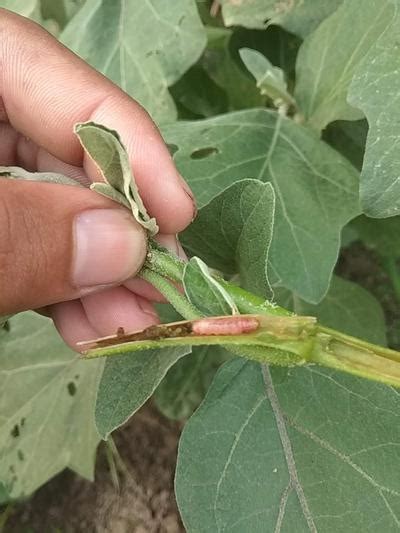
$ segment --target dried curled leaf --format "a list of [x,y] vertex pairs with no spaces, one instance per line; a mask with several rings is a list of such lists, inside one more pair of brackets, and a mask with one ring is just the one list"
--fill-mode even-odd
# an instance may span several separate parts
[[3,177],[11,179],[21,179],[29,181],[34,181],[50,183],[73,186],[81,186],[81,184],[73,179],[65,176],[61,174],[50,172],[30,172],[24,169],[19,167],[9,166],[0,166],[0,177]]
[[132,173],[131,167],[126,150],[119,137],[118,133],[102,125],[91,122],[75,124],[74,130],[84,149],[100,170],[105,183],[95,183],[91,185],[91,189],[131,209],[133,215],[137,222],[145,228],[152,237],[158,232],[158,227],[154,218],[149,216],[141,198]]

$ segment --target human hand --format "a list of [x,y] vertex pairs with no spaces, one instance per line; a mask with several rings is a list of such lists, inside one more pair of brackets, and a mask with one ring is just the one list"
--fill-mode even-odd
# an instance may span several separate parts
[[[158,296],[140,280],[133,278],[144,262],[146,251],[146,239],[142,230],[126,211],[88,189],[41,183],[0,179],[0,315],[45,307],[65,341],[72,347],[79,341],[115,333],[118,327],[128,330],[141,329],[158,321],[150,301]],[[72,130],[75,123],[94,120],[118,131],[127,149],[142,197],[150,214],[155,217],[162,233],[161,242],[180,254],[175,234],[184,229],[194,216],[195,206],[190,190],[178,173],[159,133],[148,115],[139,105],[116,86],[77,57],[36,24],[0,8],[0,165],[20,166],[32,171],[51,171],[63,174],[84,183],[101,180],[94,165],[84,153]]]

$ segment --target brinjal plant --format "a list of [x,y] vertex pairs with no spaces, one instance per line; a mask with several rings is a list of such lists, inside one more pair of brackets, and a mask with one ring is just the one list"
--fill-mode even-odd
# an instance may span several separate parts
[[[200,212],[180,237],[189,259],[184,262],[157,242],[158,227],[142,201],[119,133],[92,122],[75,124],[75,132],[87,154],[100,169],[103,181],[92,185],[93,194],[104,195],[128,209],[147,234],[148,252],[139,276],[155,287],[169,302],[158,307],[162,323],[140,331],[116,330],[114,335],[81,342],[81,355],[70,352],[55,335],[50,321],[31,312],[4,318],[0,336],[0,503],[26,497],[66,466],[91,480],[97,444],[126,422],[150,397],[165,416],[186,421],[179,447],[175,483],[177,503],[187,532],[278,532],[399,531],[400,516],[400,358],[396,336],[386,327],[384,311],[400,306],[399,237],[400,182],[396,148],[400,132],[397,94],[400,89],[399,0],[310,0],[286,2],[268,0],[174,1],[173,5],[160,1],[87,0],[73,7],[64,0],[51,3],[35,1],[31,15],[42,24],[57,21],[59,39],[141,102],[157,121],[176,164],[195,193]],[[352,261],[360,247],[376,268],[380,301],[359,284],[344,277],[343,260]],[[3,179],[30,179],[81,186],[60,174],[30,172],[15,167],[0,167]]]

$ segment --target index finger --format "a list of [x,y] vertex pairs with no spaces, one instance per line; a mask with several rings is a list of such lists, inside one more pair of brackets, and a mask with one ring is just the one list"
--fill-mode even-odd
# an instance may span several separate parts
[[156,217],[163,233],[178,233],[192,220],[195,210],[193,198],[189,189],[177,171],[159,132],[149,116],[140,105],[109,80],[93,69],[61,44],[38,25],[0,8],[0,107],[4,108],[7,118],[14,128],[64,162],[86,167],[93,178],[94,174],[93,167],[85,163],[83,151],[73,131],[74,123],[94,120],[118,131],[128,151],[135,177],[144,201],[151,215]]

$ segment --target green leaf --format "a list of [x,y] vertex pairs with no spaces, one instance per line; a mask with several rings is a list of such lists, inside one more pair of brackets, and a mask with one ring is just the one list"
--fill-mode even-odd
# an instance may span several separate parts
[[273,228],[275,205],[275,196],[271,184],[248,179],[239,181],[226,189],[200,210],[195,220],[181,236],[181,242],[192,255],[198,255],[204,259],[208,265],[230,275],[239,273],[241,281],[243,287],[248,288],[266,298],[271,293],[267,273],[268,254],[273,232]]
[[265,97],[261,95],[251,78],[247,74],[240,63],[240,58],[234,45],[234,35],[230,31],[217,29],[216,35],[214,31],[212,37],[201,59],[200,63],[208,75],[219,87],[225,91],[228,103],[228,108],[232,110],[263,106],[265,102]]
[[[350,88],[349,97],[350,103],[363,111],[368,119],[369,127],[365,157],[361,176],[360,193],[363,210],[369,216],[382,218],[400,214],[400,183],[398,178],[400,170],[397,145],[397,139],[399,134],[398,123],[400,116],[397,99],[400,80],[399,69],[398,38],[400,23],[399,2],[388,3],[386,10],[389,15],[385,28],[380,37],[376,36],[371,47],[357,68]],[[381,2],[383,8],[387,2]]]
[[[317,302],[322,299],[328,288],[332,271],[337,259],[340,242],[340,233],[343,226],[360,212],[358,200],[358,174],[351,164],[307,129],[266,109],[239,112],[201,121],[174,124],[163,129],[167,142],[178,147],[173,157],[181,173],[187,180],[195,193],[199,207],[203,206],[228,186],[245,178],[252,178],[273,184],[276,197],[275,223],[269,258],[273,269],[283,285],[308,301]],[[214,250],[214,255],[218,252],[219,244]],[[199,254],[206,262],[210,259]],[[262,256],[266,250],[259,250]]]
[[82,186],[80,183],[73,179],[65,176],[61,174],[50,172],[30,172],[24,169],[19,167],[5,166],[0,166],[0,177],[3,177],[11,179],[20,179],[29,181],[33,181],[51,183],[73,186]]
[[0,0],[0,8],[4,8],[17,13],[23,16],[27,17],[40,23],[42,21],[40,7],[40,0]]
[[[116,132],[94,122],[88,122],[75,125],[75,131],[83,147],[98,167],[106,183],[92,184],[91,188],[101,194],[121,203],[125,207],[129,206],[136,221],[141,225],[152,235],[158,233],[158,227],[154,218],[150,218],[140,196],[131,168],[126,150]],[[123,202],[123,196],[127,201]]]
[[176,479],[177,500],[187,532],[225,531],[236,532],[271,531],[372,532],[377,531],[398,532],[400,517],[400,484],[395,465],[400,461],[400,450],[397,444],[400,438],[400,400],[398,392],[392,388],[313,367],[292,370],[288,372],[263,370],[259,365],[236,360],[228,363],[220,370],[203,403],[186,425],[180,443]]
[[1,337],[0,376],[0,481],[11,499],[26,497],[57,473],[68,467],[87,478],[93,479],[95,454],[99,439],[94,424],[95,393],[104,361],[83,361],[62,343],[50,321],[33,313],[23,313],[11,319],[11,332]]
[[343,0],[291,0],[287,1],[277,0],[221,0],[223,20],[227,26],[240,25],[250,28],[261,29],[268,27],[270,25],[279,25],[291,32],[303,37],[315,29],[321,21],[327,17],[336,10]]
[[160,350],[147,350],[137,353],[125,354],[129,356],[116,357],[107,360],[98,390],[95,413],[96,426],[102,438],[106,439],[110,433],[128,420],[151,396],[171,366],[177,362],[180,358],[190,353],[190,346],[166,348]]
[[171,93],[176,103],[178,103],[186,110],[199,117],[207,117],[222,113],[228,110],[227,96],[224,90],[215,83],[201,65],[194,65],[175,85],[171,87]]
[[278,290],[274,292],[279,304],[288,308],[300,315],[316,316],[322,324],[372,343],[385,346],[387,344],[385,319],[382,307],[376,298],[368,291],[359,285],[336,276],[333,276],[330,288],[324,299],[316,306],[303,301],[287,291],[285,293]]
[[115,0],[111,2],[107,0],[88,0],[67,26],[61,36],[61,41],[116,83],[125,91],[139,101],[156,121],[173,120],[177,114],[167,88],[178,80],[187,69],[198,60],[206,43],[205,32],[198,15],[194,0],[176,0],[172,3],[161,0]]
[[206,347],[194,348],[191,354],[179,360],[169,371],[155,392],[154,399],[159,410],[167,417],[174,420],[181,420],[189,417],[202,401],[210,385],[215,373],[222,363],[231,357],[230,353],[220,347],[216,346],[211,347],[205,346]]
[[368,124],[366,120],[359,120],[355,121],[337,121],[330,124],[324,132],[323,138],[327,142],[344,156],[359,170],[361,170],[364,157],[366,141],[368,130]]
[[69,21],[79,10],[85,2],[85,0],[40,0],[41,5],[41,9],[44,19],[52,19],[56,21],[60,28],[64,28]]
[[367,247],[377,252],[382,258],[400,258],[400,216],[383,219],[373,219],[363,216],[356,218],[353,224],[362,240]]
[[213,277],[206,264],[197,257],[193,257],[185,266],[182,283],[188,300],[205,316],[220,316],[238,313],[237,307],[232,298],[222,285]]
[[269,97],[274,103],[278,107],[284,103],[287,105],[294,105],[295,102],[287,90],[284,71],[280,68],[275,66],[262,54],[256,50],[249,48],[242,48],[239,52],[242,60],[250,72],[254,77],[261,94]]
[[[362,118],[363,114],[360,110],[352,106],[360,107],[359,102],[353,98],[350,105],[347,100],[348,90],[353,77],[366,57],[369,51],[391,23],[394,15],[394,5],[388,0],[370,0],[366,9],[361,8],[359,0],[346,0],[339,9],[323,22],[304,42],[299,51],[297,66],[297,79],[295,97],[308,123],[317,130],[321,130],[330,122],[340,119],[353,120]],[[370,79],[375,81],[377,74],[373,73]],[[382,72],[387,72],[386,66]]]

